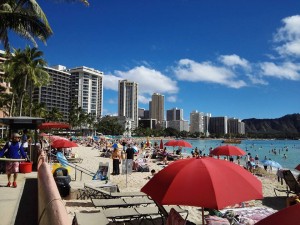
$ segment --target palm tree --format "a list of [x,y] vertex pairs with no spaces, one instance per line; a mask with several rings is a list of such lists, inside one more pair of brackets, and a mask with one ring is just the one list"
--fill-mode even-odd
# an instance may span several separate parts
[[60,112],[59,109],[58,109],[54,107],[55,108],[50,109],[52,110],[48,112],[46,116],[46,121],[55,121],[59,122],[62,121],[63,117],[63,113]]
[[50,79],[49,75],[44,68],[46,65],[46,61],[42,57],[44,53],[35,48],[31,48],[27,46],[23,51],[19,49],[15,50],[13,55],[7,60],[3,63],[5,73],[8,79],[11,84],[13,93],[13,100],[16,96],[20,101],[16,102],[19,107],[19,116],[22,116],[23,101],[26,93],[30,98],[30,113],[31,115],[32,93],[33,87],[40,87],[49,83]]
[[7,53],[11,52],[10,51],[10,46],[9,41],[8,34],[11,30],[16,33],[23,38],[28,39],[33,43],[36,48],[37,44],[34,38],[36,38],[46,43],[46,39],[48,39],[53,33],[45,14],[38,4],[35,0],[0,0],[0,42],[2,42]]
[[44,103],[37,103],[35,104],[34,105],[33,110],[32,114],[33,112],[33,116],[42,118],[46,117],[47,113],[46,104]]

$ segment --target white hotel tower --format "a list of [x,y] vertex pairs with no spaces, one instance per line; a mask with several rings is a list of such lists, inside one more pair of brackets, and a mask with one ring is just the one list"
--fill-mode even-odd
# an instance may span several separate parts
[[71,97],[71,101],[75,100],[78,102],[78,106],[82,108],[86,113],[90,113],[96,117],[94,118],[99,118],[102,116],[103,108],[103,72],[90,68],[83,66],[74,68],[66,70],[71,74],[70,91]]

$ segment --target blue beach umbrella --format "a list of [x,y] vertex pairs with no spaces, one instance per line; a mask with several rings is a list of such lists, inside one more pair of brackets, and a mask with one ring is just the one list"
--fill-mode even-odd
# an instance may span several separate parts
[[112,146],[112,148],[123,148],[123,146],[122,145],[118,143],[114,143]]
[[282,167],[279,163],[272,160],[262,160],[264,161],[260,161],[262,162],[264,166],[269,166],[274,167],[279,169],[283,168]]
[[137,146],[133,146],[132,149],[133,147],[135,154],[136,152],[137,154],[138,150]]

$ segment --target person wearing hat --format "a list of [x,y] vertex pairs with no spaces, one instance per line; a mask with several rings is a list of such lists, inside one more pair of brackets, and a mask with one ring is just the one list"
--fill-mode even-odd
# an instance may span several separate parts
[[[23,145],[20,141],[21,136],[17,133],[13,133],[12,137],[12,141],[7,142],[0,152],[0,157],[3,157],[4,155],[8,158],[13,159],[19,159],[22,157],[27,159],[27,155],[24,151]],[[7,161],[6,164],[6,172],[8,180],[7,188],[13,186],[15,189],[17,186],[16,179],[17,181],[17,175],[19,171],[19,162],[17,161]],[[15,174],[13,176],[13,182],[11,185],[11,174]]]

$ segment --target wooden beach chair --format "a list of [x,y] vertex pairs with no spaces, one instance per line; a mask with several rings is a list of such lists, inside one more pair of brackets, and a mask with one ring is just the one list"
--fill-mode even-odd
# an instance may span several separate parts
[[287,197],[289,197],[289,194],[299,194],[300,192],[300,184],[299,184],[294,176],[290,170],[283,170],[282,173],[283,178],[286,184],[286,189],[282,189],[274,188],[274,192],[277,197],[277,193],[275,192],[283,192],[287,194]]

